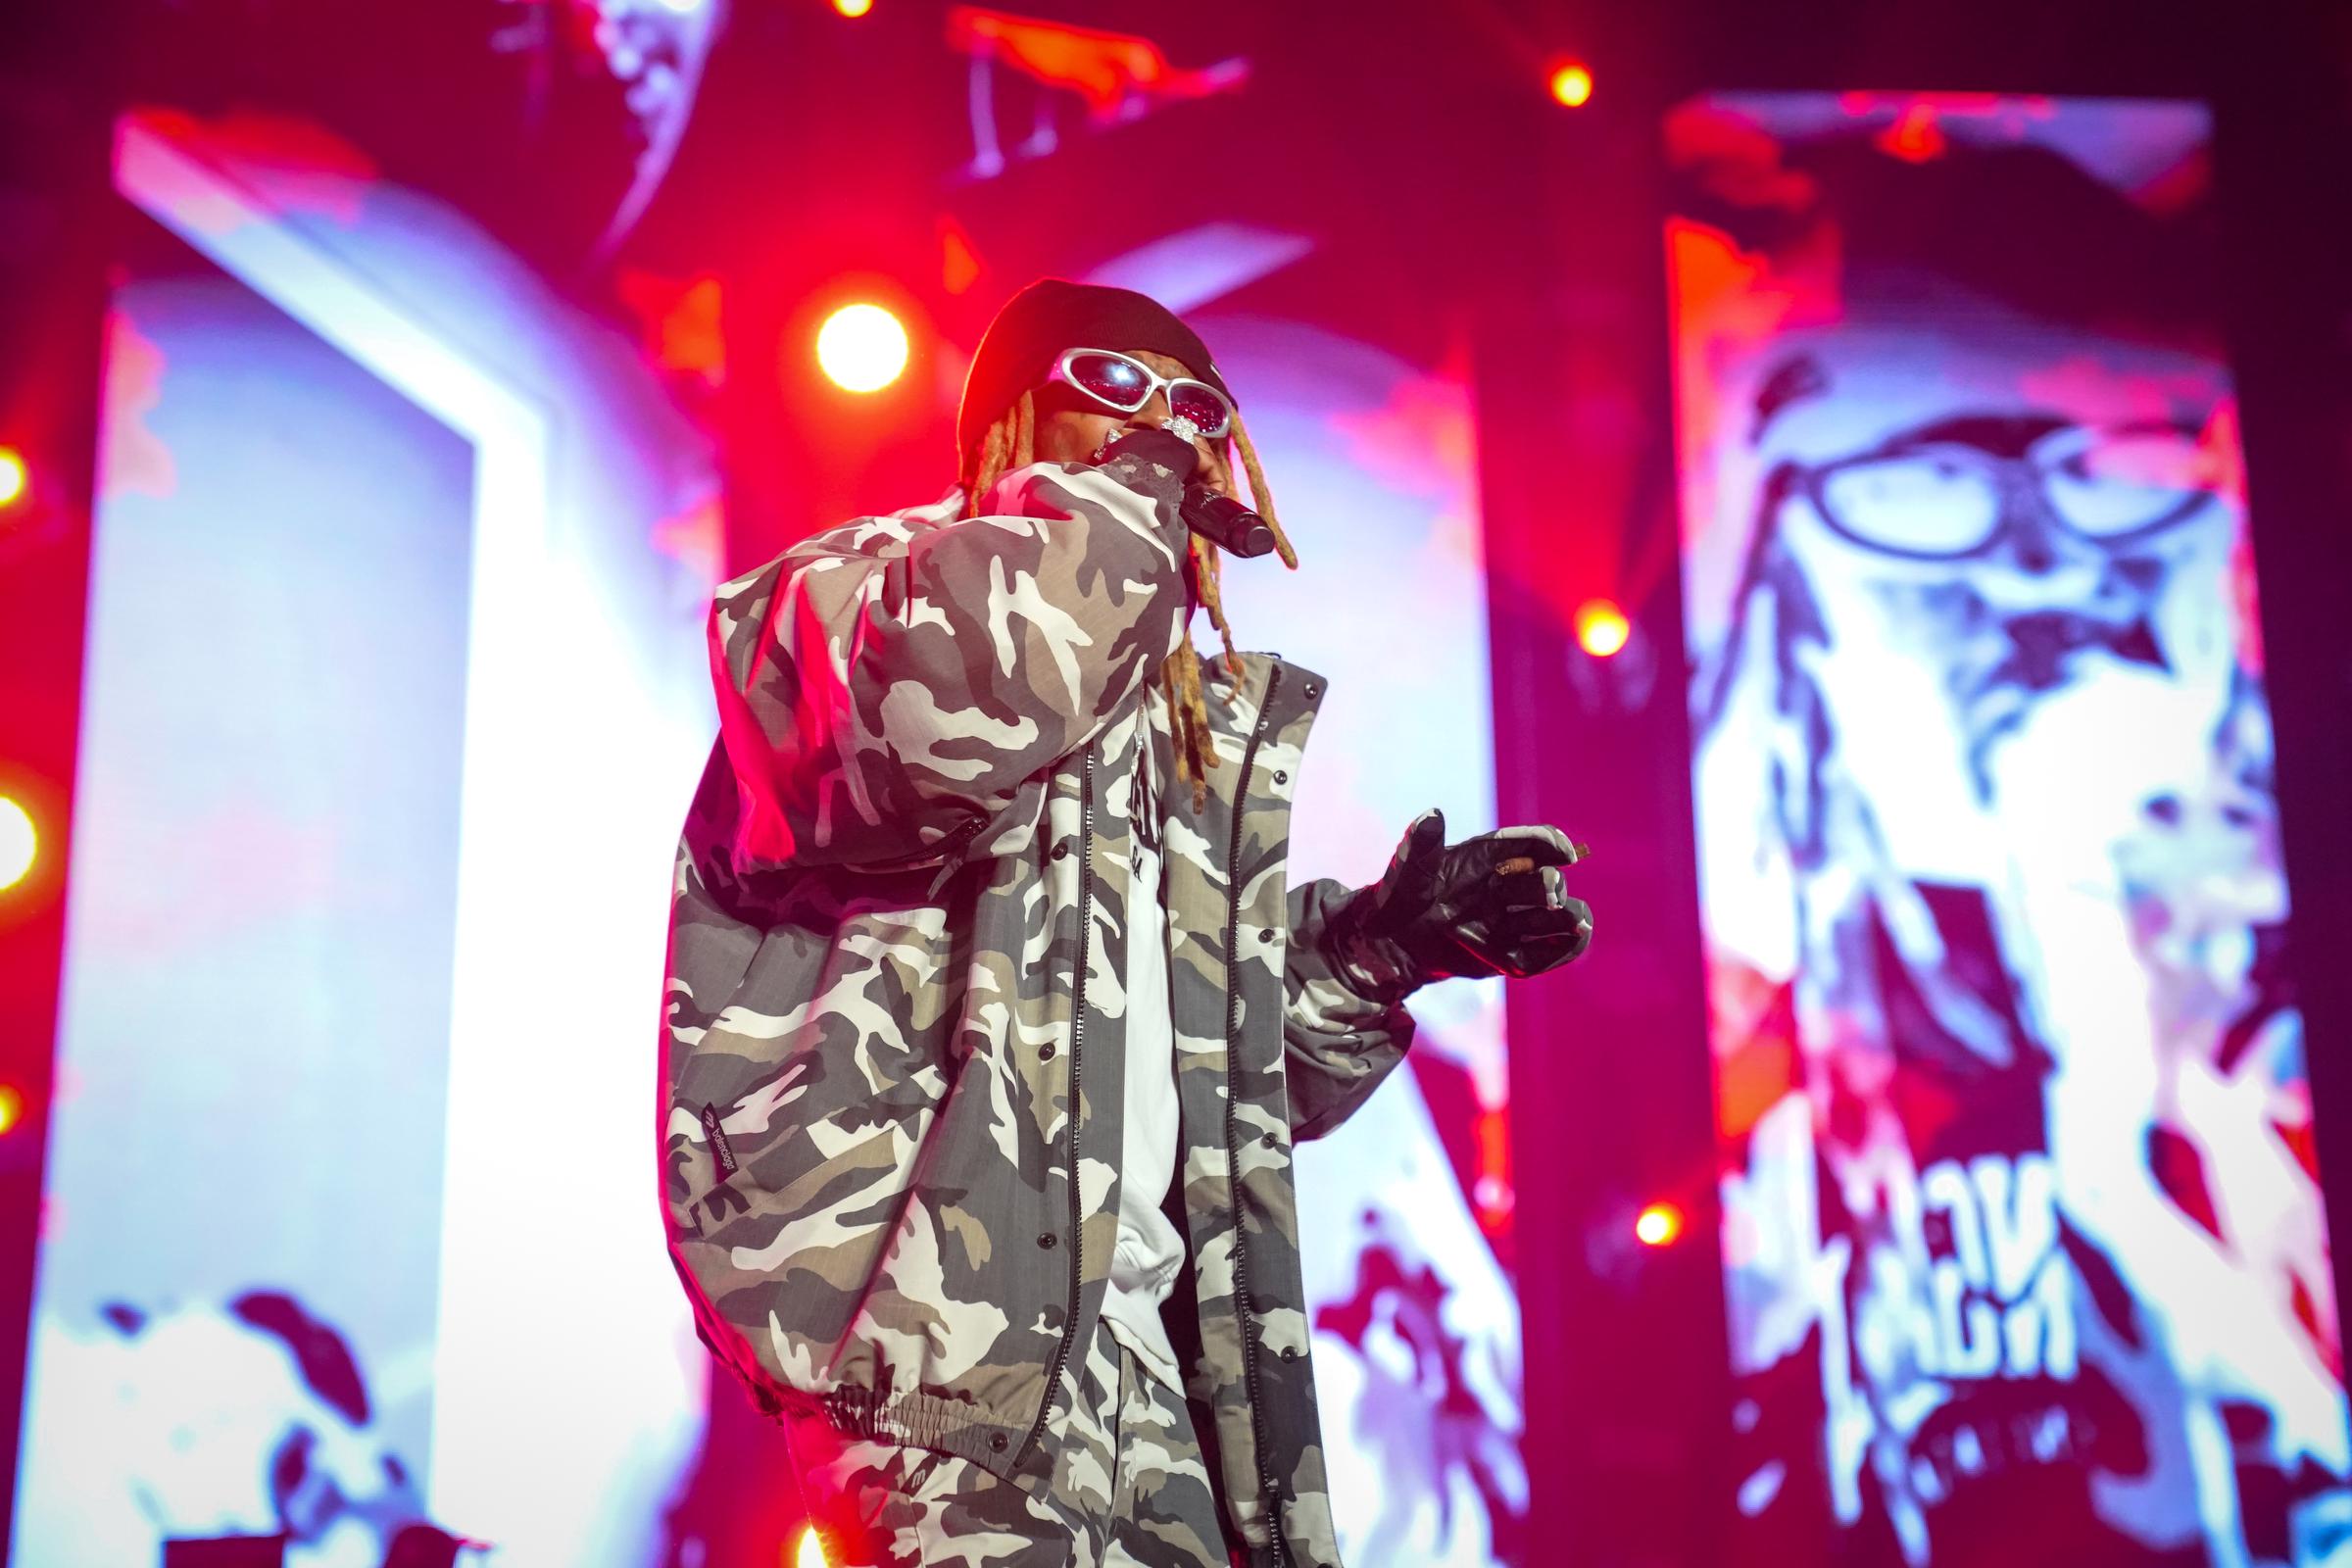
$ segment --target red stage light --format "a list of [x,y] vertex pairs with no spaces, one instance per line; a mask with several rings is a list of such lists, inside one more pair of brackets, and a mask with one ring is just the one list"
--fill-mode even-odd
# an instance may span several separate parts
[[857,18],[864,16],[871,10],[873,0],[832,0],[834,8],[844,18]]
[[1593,78],[1589,69],[1582,65],[1570,63],[1558,66],[1552,72],[1549,80],[1550,91],[1555,101],[1564,107],[1578,108],[1590,101],[1593,87]]
[[0,508],[12,506],[23,498],[29,488],[29,470],[20,452],[12,447],[0,447]]
[[38,854],[38,833],[32,818],[23,806],[9,797],[0,796],[0,891],[10,888],[21,882],[33,865]]
[[805,1530],[796,1552],[783,1568],[830,1568],[815,1530],[812,1526]]
[[0,1136],[13,1131],[22,1120],[24,1106],[22,1094],[12,1086],[0,1085]]
[[816,350],[821,368],[837,385],[854,392],[874,392],[894,382],[905,368],[909,355],[907,333],[895,316],[880,305],[861,303],[839,308],[828,317],[818,332]]
[[1574,626],[1579,644],[1589,656],[1604,659],[1612,657],[1623,649],[1630,637],[1631,625],[1622,610],[1612,601],[1605,599],[1592,599],[1581,605],[1575,613]]
[[1655,1248],[1669,1245],[1680,1236],[1683,1226],[1683,1215],[1673,1203],[1655,1202],[1643,1207],[1635,1221],[1636,1238],[1644,1245]]

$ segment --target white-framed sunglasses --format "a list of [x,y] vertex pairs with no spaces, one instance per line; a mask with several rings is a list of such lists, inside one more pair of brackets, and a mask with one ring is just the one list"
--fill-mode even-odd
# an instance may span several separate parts
[[1073,348],[1062,352],[1049,370],[1047,380],[1063,382],[1113,412],[1132,415],[1145,407],[1155,393],[1165,389],[1172,427],[1178,419],[1189,423],[1197,437],[1221,439],[1231,431],[1235,410],[1229,399],[1213,385],[1188,376],[1164,377],[1128,354],[1093,348]]

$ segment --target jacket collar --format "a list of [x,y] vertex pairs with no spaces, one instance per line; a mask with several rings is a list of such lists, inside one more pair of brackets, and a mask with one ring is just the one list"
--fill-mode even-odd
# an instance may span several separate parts
[[1213,730],[1226,740],[1245,745],[1250,733],[1263,721],[1271,734],[1286,732],[1301,717],[1311,719],[1318,710],[1327,684],[1322,676],[1276,654],[1246,652],[1237,655],[1241,668],[1238,678],[1226,675],[1223,655],[1202,656],[1204,705]]

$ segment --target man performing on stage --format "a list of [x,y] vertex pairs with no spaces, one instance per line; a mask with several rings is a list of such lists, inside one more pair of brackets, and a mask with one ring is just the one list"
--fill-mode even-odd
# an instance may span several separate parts
[[[687,821],[675,884],[665,1016],[664,1196],[672,1249],[706,1343],[787,1426],[806,1502],[833,1565],[1336,1565],[1298,1250],[1292,1145],[1337,1127],[1399,1060],[1413,1032],[1404,997],[1446,976],[1542,973],[1586,950],[1592,918],[1562,878],[1581,851],[1553,827],[1513,827],[1447,848],[1438,812],[1416,819],[1377,884],[1285,886],[1288,816],[1322,678],[1231,644],[1201,500],[1234,494],[1234,457],[1285,561],[1292,562],[1229,388],[1200,339],[1158,304],[1124,290],[1044,281],[1011,300],[981,342],[958,416],[962,483],[941,503],[821,533],[718,591],[710,630],[722,732]],[[1208,611],[1223,657],[1197,657],[1187,630],[1195,608]]]

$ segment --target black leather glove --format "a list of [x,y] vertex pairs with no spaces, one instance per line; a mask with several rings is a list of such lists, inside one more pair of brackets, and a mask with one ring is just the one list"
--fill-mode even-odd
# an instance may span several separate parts
[[1584,954],[1592,930],[1590,906],[1567,893],[1562,869],[1590,853],[1554,827],[1507,827],[1447,848],[1442,811],[1432,808],[1408,827],[1382,880],[1359,891],[1332,916],[1324,935],[1325,955],[1358,993],[1392,1004],[1422,984],[1453,976],[1527,976],[1546,971]]

